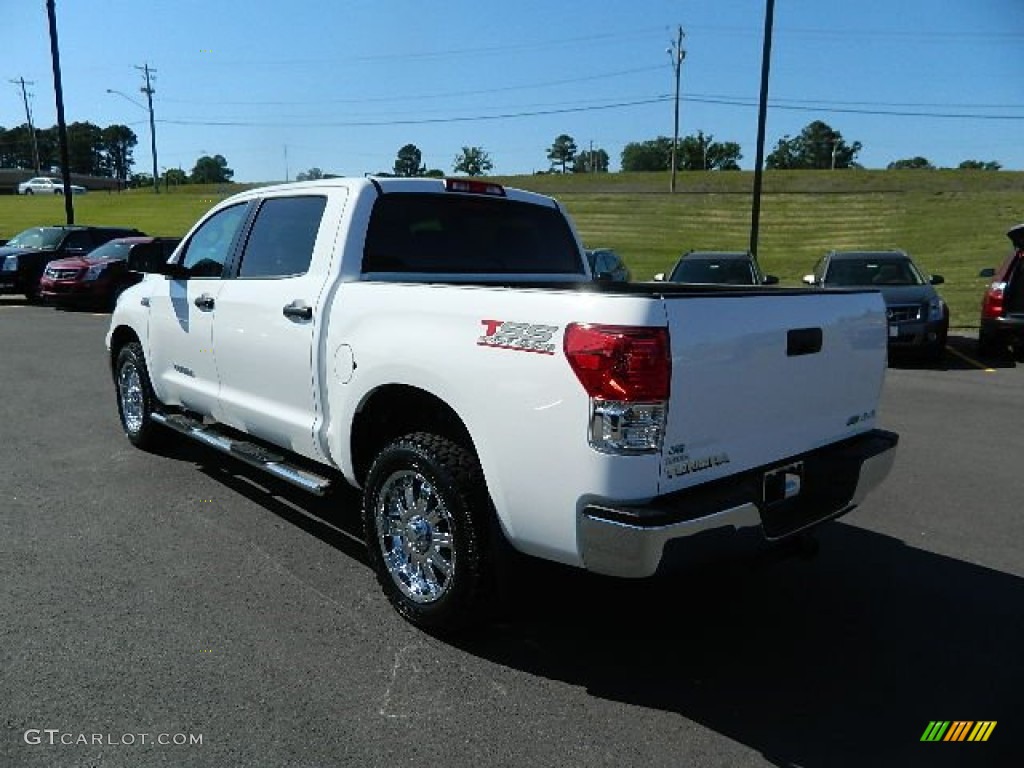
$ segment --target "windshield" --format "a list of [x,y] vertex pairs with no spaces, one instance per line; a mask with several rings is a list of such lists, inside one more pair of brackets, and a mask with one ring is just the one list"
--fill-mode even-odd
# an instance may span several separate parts
[[65,231],[61,229],[37,227],[20,232],[8,241],[5,246],[36,249],[54,248],[60,243]]
[[751,285],[755,284],[753,273],[749,262],[741,259],[683,259],[674,270],[670,278],[670,282],[691,283],[710,283],[740,285]]
[[838,287],[920,285],[926,283],[920,273],[909,259],[891,258],[879,259],[869,257],[850,259],[834,259],[830,262],[825,279],[825,285]]
[[126,260],[132,244],[128,242],[113,240],[95,249],[83,257],[88,261],[97,261],[109,259],[119,259]]

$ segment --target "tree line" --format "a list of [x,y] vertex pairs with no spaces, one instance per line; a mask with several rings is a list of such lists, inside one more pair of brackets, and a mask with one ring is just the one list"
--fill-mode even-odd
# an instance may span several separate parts
[[[854,169],[863,167],[857,162],[857,156],[864,146],[858,141],[847,142],[839,131],[819,119],[808,124],[797,136],[784,135],[765,158],[765,168],[774,170],[819,169]],[[739,162],[743,157],[739,143],[731,141],[716,141],[713,135],[699,132],[680,138],[675,145],[675,163],[678,170],[690,171],[709,170],[723,171],[740,170]],[[601,173],[609,171],[609,155],[605,149],[591,147],[582,150],[570,134],[559,134],[545,153],[549,168],[536,173]],[[625,144],[620,157],[621,170],[625,172],[646,172],[672,170],[673,138],[659,136],[653,139]],[[407,144],[399,150],[391,176],[444,176],[441,170],[428,170],[422,161],[422,152],[413,144]],[[478,147],[463,147],[463,152],[454,159],[453,172],[481,176],[493,167],[489,155]],[[893,161],[888,169],[917,168],[934,168],[924,157]],[[996,161],[965,160],[958,165],[959,169],[999,170],[1002,166]]]
[[[101,127],[89,122],[75,122],[67,126],[70,173],[128,180],[133,161],[133,149],[137,143],[137,136],[128,126],[118,124]],[[38,151],[38,168],[43,172],[60,165],[59,139],[57,126],[43,129],[35,128],[35,144],[31,130],[26,123],[10,129],[0,128],[0,167],[37,169],[35,152]]]

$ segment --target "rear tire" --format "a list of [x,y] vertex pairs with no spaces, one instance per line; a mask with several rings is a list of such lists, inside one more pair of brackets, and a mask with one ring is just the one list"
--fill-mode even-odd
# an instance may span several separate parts
[[167,432],[151,419],[152,415],[158,409],[158,402],[153,392],[141,345],[137,342],[130,342],[122,347],[117,354],[114,370],[114,377],[120,420],[126,436],[135,447],[149,451],[158,447],[166,438]]
[[32,189],[25,189],[27,190],[23,193],[26,195],[33,195],[34,193]]
[[998,356],[1002,354],[1006,351],[1006,346],[1005,342],[1001,342],[999,336],[990,332],[980,331],[978,339],[978,352],[979,356],[985,358]]
[[471,451],[442,436],[422,432],[407,435],[388,444],[375,458],[366,481],[363,499],[363,524],[370,562],[389,601],[404,619],[429,633],[452,634],[482,619],[483,605],[492,583],[488,543],[494,514],[477,457]]

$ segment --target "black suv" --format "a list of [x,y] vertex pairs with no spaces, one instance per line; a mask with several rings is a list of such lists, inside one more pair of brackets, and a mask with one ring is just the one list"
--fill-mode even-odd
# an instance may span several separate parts
[[44,226],[30,228],[17,234],[0,248],[0,294],[12,293],[25,295],[32,302],[40,301],[40,280],[48,263],[53,260],[82,255],[115,238],[146,235],[135,228],[117,227],[67,226]]

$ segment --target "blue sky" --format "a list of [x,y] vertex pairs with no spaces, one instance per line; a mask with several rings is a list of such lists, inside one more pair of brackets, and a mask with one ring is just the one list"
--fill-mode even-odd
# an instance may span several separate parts
[[[346,176],[391,169],[400,146],[415,143],[428,167],[449,172],[461,146],[481,146],[491,155],[495,174],[518,174],[547,169],[546,151],[558,134],[568,133],[581,147],[605,148],[616,171],[624,144],[672,134],[673,72],[666,50],[682,24],[686,54],[682,72],[681,136],[700,131],[741,145],[745,170],[754,166],[764,0],[590,2],[521,0],[515,2],[382,0],[259,2],[226,0],[56,0],[67,121],[129,124],[139,135],[135,171],[150,169],[149,130],[137,64],[157,69],[154,98],[159,166],[190,169],[201,154],[224,154],[238,181],[278,181],[314,166]],[[874,169],[896,159],[922,155],[938,166],[954,166],[964,159],[998,160],[1007,169],[1024,170],[1024,1],[1015,0],[777,0],[766,148],[818,118],[864,146],[857,160]],[[45,0],[1,0],[8,51],[4,57],[0,125],[8,128],[25,122],[20,90],[6,80],[30,79],[35,123],[43,127],[56,123]]]

